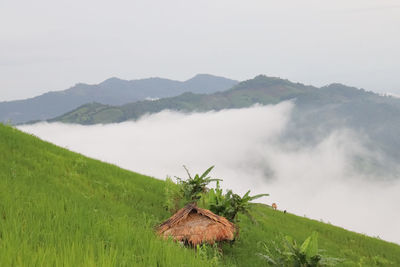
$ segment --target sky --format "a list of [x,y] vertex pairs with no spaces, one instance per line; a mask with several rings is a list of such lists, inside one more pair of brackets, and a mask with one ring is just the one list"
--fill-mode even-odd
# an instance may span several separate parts
[[64,90],[80,82],[95,84],[111,77],[130,79],[157,77],[185,80],[199,73],[207,73],[244,81],[260,74],[285,78],[294,81],[320,86],[336,82],[384,93],[400,94],[400,34],[400,4],[398,0],[340,0],[332,1],[310,0],[286,0],[282,1],[262,0],[239,1],[235,0],[204,0],[200,1],[180,0],[113,1],[97,0],[78,1],[74,0],[43,0],[29,1],[1,0],[0,5],[0,101],[29,98],[49,91]]
[[294,146],[281,140],[291,119],[293,104],[289,102],[284,102],[277,105],[257,106],[245,109],[203,113],[185,114],[167,111],[143,117],[139,120],[115,124],[86,126],[56,123],[17,126],[22,130],[63,147],[106,162],[112,163],[124,168],[161,179],[177,176],[183,178],[187,177],[182,165],[186,165],[193,175],[197,173],[201,174],[210,166],[215,165],[211,177],[223,179],[222,187],[243,195],[249,188],[252,194],[267,193],[271,195],[257,200],[268,204],[275,202],[280,210],[326,222],[400,244],[400,215],[398,211],[400,180],[386,179],[382,177],[373,179],[359,172],[350,165],[353,157],[381,157],[367,149],[360,134],[346,129],[335,130],[321,138],[321,142],[314,145],[303,145]]

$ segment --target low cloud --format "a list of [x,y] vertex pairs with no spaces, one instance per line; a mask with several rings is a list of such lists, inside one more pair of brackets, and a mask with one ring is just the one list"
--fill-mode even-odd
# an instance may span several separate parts
[[202,172],[210,166],[215,165],[213,176],[224,180],[222,185],[242,194],[250,188],[253,194],[269,192],[270,196],[260,200],[268,204],[276,201],[279,209],[285,209],[289,212],[341,226],[348,229],[400,243],[400,215],[396,204],[400,202],[400,184],[398,180],[370,176],[354,167],[354,158],[380,158],[380,156],[371,152],[363,145],[365,137],[347,129],[338,129],[325,136],[318,144],[306,145],[283,139],[293,107],[293,103],[286,102],[271,106],[255,106],[250,108],[215,112],[188,114],[166,111],[154,115],[146,116],[137,121],[114,124],[87,126],[52,123],[43,123],[32,125],[20,126],[19,129],[33,134],[43,139],[91,157],[115,164],[127,169],[162,179],[168,175],[172,176],[187,177],[182,165],[188,166],[192,173]]

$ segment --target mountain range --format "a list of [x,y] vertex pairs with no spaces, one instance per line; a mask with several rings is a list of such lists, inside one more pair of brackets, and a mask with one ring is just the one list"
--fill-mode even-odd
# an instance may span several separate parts
[[135,102],[119,106],[106,105],[98,103],[89,103],[63,115],[49,120],[51,122],[58,121],[66,123],[90,124],[103,123],[110,123],[119,122],[136,119],[145,114],[159,112],[166,109],[185,112],[203,112],[205,111],[248,107],[257,103],[264,104],[278,103],[278,102],[296,97],[302,94],[309,93],[317,88],[294,83],[287,80],[260,75],[250,80],[239,83],[231,89],[222,92],[218,92],[211,94],[198,94],[187,92],[175,97],[152,100],[147,100]]
[[184,82],[160,78],[152,78],[136,80],[124,80],[116,78],[110,78],[99,84],[92,85],[79,83],[72,87],[63,91],[58,91],[48,92],[39,96],[23,100],[0,102],[0,122],[10,122],[13,124],[18,124],[30,121],[45,120],[59,116],[84,104],[94,102],[111,105],[120,105],[146,99],[155,99],[176,96],[185,92],[189,92],[207,94],[226,90],[238,83],[237,81],[221,77],[205,74],[200,74]]
[[145,114],[156,113],[166,109],[184,112],[202,112],[214,110],[249,107],[255,104],[274,104],[283,101],[293,101],[295,105],[291,114],[291,118],[283,137],[291,143],[298,143],[310,145],[316,144],[333,132],[342,129],[349,129],[364,137],[361,141],[373,152],[371,157],[363,157],[355,159],[354,166],[361,166],[367,172],[380,172],[377,176],[383,176],[383,172],[398,173],[398,161],[400,154],[400,99],[389,96],[383,96],[360,89],[339,84],[333,84],[319,88],[298,83],[283,79],[260,75],[252,79],[242,82],[228,90],[211,94],[184,93],[178,96],[154,100],[145,100],[118,106],[114,106],[95,103],[86,104],[70,112],[50,120],[52,122],[76,123],[81,124],[112,123],[138,119]]
[[398,162],[400,155],[400,99],[392,96],[384,96],[353,87],[335,83],[321,88],[294,82],[284,79],[262,75],[246,81],[240,82],[210,75],[202,74],[184,82],[158,78],[128,81],[112,78],[97,85],[79,84],[62,92],[50,92],[32,99],[0,103],[0,120],[4,121],[11,120],[13,124],[31,121],[46,120],[51,122],[75,123],[80,124],[115,123],[137,119],[146,114],[156,113],[166,109],[183,112],[201,112],[250,107],[255,104],[274,104],[284,101],[293,101],[294,107],[283,138],[288,142],[315,145],[332,133],[341,129],[350,129],[363,138],[362,142],[372,152],[371,157],[359,157],[352,166],[360,166],[366,171],[382,177],[399,173]]

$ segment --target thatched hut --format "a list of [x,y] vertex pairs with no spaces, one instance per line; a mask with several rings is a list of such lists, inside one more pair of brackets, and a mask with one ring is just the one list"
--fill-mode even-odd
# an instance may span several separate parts
[[157,227],[157,233],[167,239],[170,235],[174,240],[183,242],[188,245],[195,246],[199,244],[206,243],[212,244],[218,241],[224,241],[233,240],[235,236],[235,225],[227,220],[226,218],[219,216],[206,209],[198,208],[195,203],[191,203],[178,211],[171,217],[163,223]]

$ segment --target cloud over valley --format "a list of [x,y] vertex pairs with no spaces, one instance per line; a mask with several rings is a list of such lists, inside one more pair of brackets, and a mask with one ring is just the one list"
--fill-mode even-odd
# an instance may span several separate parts
[[293,110],[293,102],[284,102],[276,105],[251,107],[246,109],[224,110],[217,112],[186,114],[168,111],[143,117],[137,121],[114,124],[86,126],[55,123],[43,123],[19,126],[18,128],[55,144],[97,159],[112,163],[124,168],[158,178],[163,180],[167,175],[185,177],[184,164],[194,173],[202,172],[211,165],[216,165],[212,176],[223,179],[222,185],[242,194],[251,188],[252,194],[269,192],[270,196],[259,200],[268,204],[276,201],[279,209],[300,215],[327,222],[373,236],[378,236],[386,240],[400,243],[400,214],[396,205],[400,200],[400,180],[383,177],[373,177],[365,171],[360,171],[354,163],[354,159],[381,157],[364,146],[364,137],[359,133],[343,128],[332,131],[314,144],[303,144],[283,138],[286,134]]

